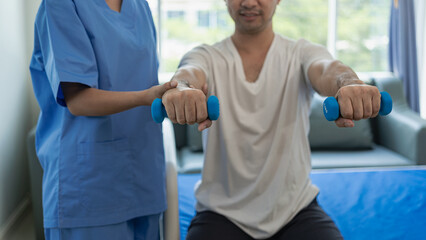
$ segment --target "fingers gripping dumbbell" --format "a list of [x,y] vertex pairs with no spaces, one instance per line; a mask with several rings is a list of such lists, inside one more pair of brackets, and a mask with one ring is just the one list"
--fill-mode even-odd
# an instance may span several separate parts
[[[339,104],[338,103],[335,97],[329,97],[327,98],[326,98],[323,104],[323,109],[324,115],[328,121],[333,121],[337,120],[340,116]],[[386,92],[381,92],[381,101],[379,114],[383,116],[388,115],[392,110],[392,105],[393,105],[391,96]]]
[[[159,123],[163,122],[164,118],[167,117],[167,113],[161,99],[157,97],[153,102],[151,106],[151,110],[152,116],[155,122]],[[214,121],[218,119],[220,112],[219,101],[217,97],[215,96],[210,96],[207,102],[207,106],[208,116],[210,120]]]

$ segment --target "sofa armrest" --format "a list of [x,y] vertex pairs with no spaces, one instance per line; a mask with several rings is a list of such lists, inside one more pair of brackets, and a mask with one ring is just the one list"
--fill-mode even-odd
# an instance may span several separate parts
[[421,118],[420,116],[409,108],[404,95],[402,83],[400,80],[393,77],[385,77],[387,78],[374,79],[375,83],[379,90],[388,92],[392,97],[394,105],[393,106],[393,111],[387,116],[377,118],[377,140],[379,144],[396,152],[404,156],[413,161],[414,164],[426,164],[426,120]]
[[177,162],[177,156],[176,145],[174,129],[172,122],[167,118],[165,118],[162,124],[163,134],[163,142],[165,157],[166,162],[170,162],[176,166]]
[[177,175],[176,164],[177,164],[176,147],[173,125],[167,117],[163,122],[163,140],[165,153],[166,167],[166,180],[167,202],[168,206],[164,214],[164,221],[163,238],[166,240],[179,240],[180,234],[179,220],[178,197]]
[[419,115],[408,109],[407,110],[395,109],[391,114],[386,117],[379,117],[378,122],[378,143],[383,146],[396,152],[404,156],[413,161],[414,164],[426,164],[426,120],[421,119]]

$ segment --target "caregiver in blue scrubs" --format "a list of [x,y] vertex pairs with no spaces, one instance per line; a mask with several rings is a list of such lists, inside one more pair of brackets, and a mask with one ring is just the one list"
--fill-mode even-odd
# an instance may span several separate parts
[[46,239],[103,239],[159,239],[159,217],[166,210],[165,171],[161,124],[153,123],[149,106],[153,100],[178,83],[173,82],[158,86],[158,61],[156,51],[156,34],[148,3],[144,0],[42,0],[35,22],[35,33],[34,50],[30,67],[35,94],[41,109],[36,135],[36,148],[38,157],[44,170],[43,185],[43,199],[44,223]]

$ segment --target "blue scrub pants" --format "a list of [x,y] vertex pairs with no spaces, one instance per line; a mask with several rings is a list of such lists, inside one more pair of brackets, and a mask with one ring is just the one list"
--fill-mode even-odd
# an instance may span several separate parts
[[116,224],[101,226],[74,228],[45,228],[45,240],[94,240],[98,239],[107,240],[160,240],[160,224],[161,214],[155,214],[157,215],[152,215],[140,217],[124,222]]

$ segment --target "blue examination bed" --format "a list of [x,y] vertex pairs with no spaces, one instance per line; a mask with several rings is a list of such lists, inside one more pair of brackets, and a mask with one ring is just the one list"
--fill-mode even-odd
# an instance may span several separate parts
[[[417,167],[400,169],[391,168],[385,169],[337,170],[330,170],[312,171],[311,178],[314,184],[319,187],[320,191],[318,202],[332,218],[336,223],[346,240],[354,239],[359,240],[375,239],[379,240],[390,239],[408,239],[417,240],[426,239],[426,168]],[[178,174],[178,181],[179,218],[181,239],[185,239],[188,227],[192,218],[195,214],[194,184],[201,178],[201,174]]]

